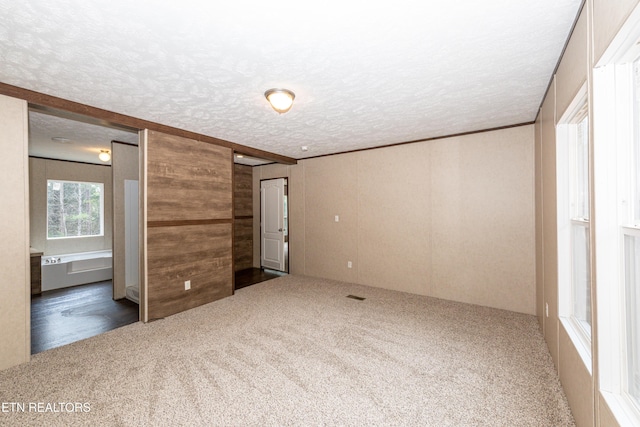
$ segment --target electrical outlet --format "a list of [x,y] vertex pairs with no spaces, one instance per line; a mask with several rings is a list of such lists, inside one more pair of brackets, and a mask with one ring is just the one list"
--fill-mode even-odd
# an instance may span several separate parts
[[184,282],[185,291],[186,290],[190,290],[191,288],[191,284],[190,280],[188,280]]
[[352,268],[352,262],[350,261],[347,262],[347,267],[350,268]]
[[334,222],[339,222],[339,215],[335,215],[334,220],[336,221]]
[[549,310],[548,303],[545,303],[545,307],[546,317],[549,317]]

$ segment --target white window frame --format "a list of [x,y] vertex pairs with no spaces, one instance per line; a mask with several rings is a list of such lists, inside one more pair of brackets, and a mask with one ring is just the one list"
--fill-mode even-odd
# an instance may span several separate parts
[[[104,237],[104,229],[105,211],[104,207],[105,187],[104,183],[99,182],[81,181],[62,180],[56,179],[47,179],[46,204],[46,239],[49,240],[80,239],[89,238]],[[49,237],[49,213],[48,192],[49,182],[71,183],[76,184],[88,184],[100,186],[100,230],[99,234],[78,236],[71,236]]]
[[[591,350],[591,332],[592,326],[574,316],[574,238],[573,233],[577,227],[585,229],[587,234],[587,248],[589,261],[586,269],[590,272],[590,254],[592,250],[589,246],[589,231],[591,226],[588,213],[579,218],[575,213],[576,198],[575,189],[576,176],[571,176],[575,169],[575,154],[573,145],[576,135],[578,124],[588,117],[588,90],[585,82],[559,121],[556,130],[557,142],[556,146],[557,160],[556,164],[557,190],[558,250],[558,273],[559,315],[561,322],[575,346],[587,370],[591,373],[592,369]],[[591,138],[590,131],[586,135]],[[590,187],[589,181],[586,188]],[[589,280],[589,287],[592,280]]]
[[628,374],[624,246],[624,234],[636,234],[633,211],[633,181],[637,175],[633,174],[633,158],[631,154],[634,135],[633,116],[633,97],[632,64],[640,55],[640,5],[630,16],[593,71],[594,187],[595,194],[594,207],[596,214],[593,223],[597,255],[595,259],[598,309],[597,317],[598,331],[598,364],[600,391],[619,424],[623,426],[640,425],[640,407],[626,391]]
[[[640,239],[640,227],[634,224],[633,226],[621,226],[623,250],[622,256],[624,267],[623,275],[625,279],[623,294],[625,298],[625,309],[624,314],[626,323],[629,319],[628,309],[629,305],[626,299],[627,293],[627,288],[629,285],[626,281],[627,272],[629,267],[627,264],[626,238],[629,237],[636,239]],[[640,411],[640,394],[633,396],[629,391],[629,357],[628,359],[629,352],[630,332],[625,323],[625,338],[626,342],[624,347],[625,351],[625,364],[622,368],[624,373],[623,384],[623,393],[630,401],[634,403],[636,408]],[[636,384],[636,389],[640,389],[640,378]],[[640,331],[636,331],[637,336],[636,340],[640,339]],[[637,276],[640,272],[635,272]]]

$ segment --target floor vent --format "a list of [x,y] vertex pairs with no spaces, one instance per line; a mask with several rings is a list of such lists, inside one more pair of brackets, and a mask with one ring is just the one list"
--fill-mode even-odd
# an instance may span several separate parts
[[356,299],[354,300],[362,301],[366,299],[363,297],[361,297],[353,295],[348,295],[347,298]]

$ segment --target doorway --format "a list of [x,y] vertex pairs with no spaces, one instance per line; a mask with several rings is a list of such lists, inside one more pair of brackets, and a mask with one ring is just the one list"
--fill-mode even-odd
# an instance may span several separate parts
[[[125,201],[125,180],[139,177],[137,131],[110,127],[78,116],[31,106],[29,110],[29,160],[30,237],[32,278],[30,329],[31,333],[32,354],[102,333],[139,320],[139,305],[123,295],[116,295],[117,271],[122,271],[122,283],[125,275],[125,237],[129,237],[129,255],[137,262],[137,230],[138,216],[137,191],[129,191],[130,199]],[[127,266],[127,273],[136,274],[137,266]],[[129,222],[125,217],[125,204],[129,209]]]
[[275,178],[277,179],[260,180],[260,210],[261,214],[260,229],[260,264],[261,268],[274,270],[288,273],[289,267],[289,251],[288,244],[289,240],[288,217],[288,178]]

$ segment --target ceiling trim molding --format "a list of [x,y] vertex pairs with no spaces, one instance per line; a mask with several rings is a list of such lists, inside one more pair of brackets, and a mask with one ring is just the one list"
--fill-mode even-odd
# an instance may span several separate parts
[[581,5],[579,6],[577,14],[574,20],[568,35],[563,46],[561,53],[557,61],[546,88],[544,94],[541,99],[540,104],[537,110],[536,115],[534,122],[534,124],[537,120],[545,100],[553,83],[553,81],[559,68],[569,43],[582,13],[586,4],[586,0],[582,0]]
[[140,144],[135,144],[128,142],[120,141],[116,140],[112,140],[111,143],[112,144],[118,144],[132,146],[138,147],[139,145]]
[[29,159],[35,159],[60,162],[73,163],[92,166],[103,167],[109,167],[109,168],[113,165],[109,164],[105,164],[101,163],[102,164],[81,161],[73,160],[59,159],[50,157],[46,157],[29,155]]
[[136,131],[142,129],[148,129],[186,138],[229,148],[236,152],[285,164],[297,164],[296,159],[281,155],[245,146],[228,141],[205,135],[121,114],[57,97],[18,87],[0,82],[0,94],[25,100],[30,104],[39,107],[44,111],[59,110],[75,115],[79,115],[97,119],[100,123],[118,128]]
[[325,157],[336,155],[346,154],[392,147],[423,142],[425,142],[443,139],[463,136],[507,129],[536,124],[535,121],[530,121],[522,123],[492,128],[478,130],[440,136],[422,139],[408,141],[359,149],[344,151],[336,153],[326,154],[316,156],[306,157],[298,160],[304,160]]

